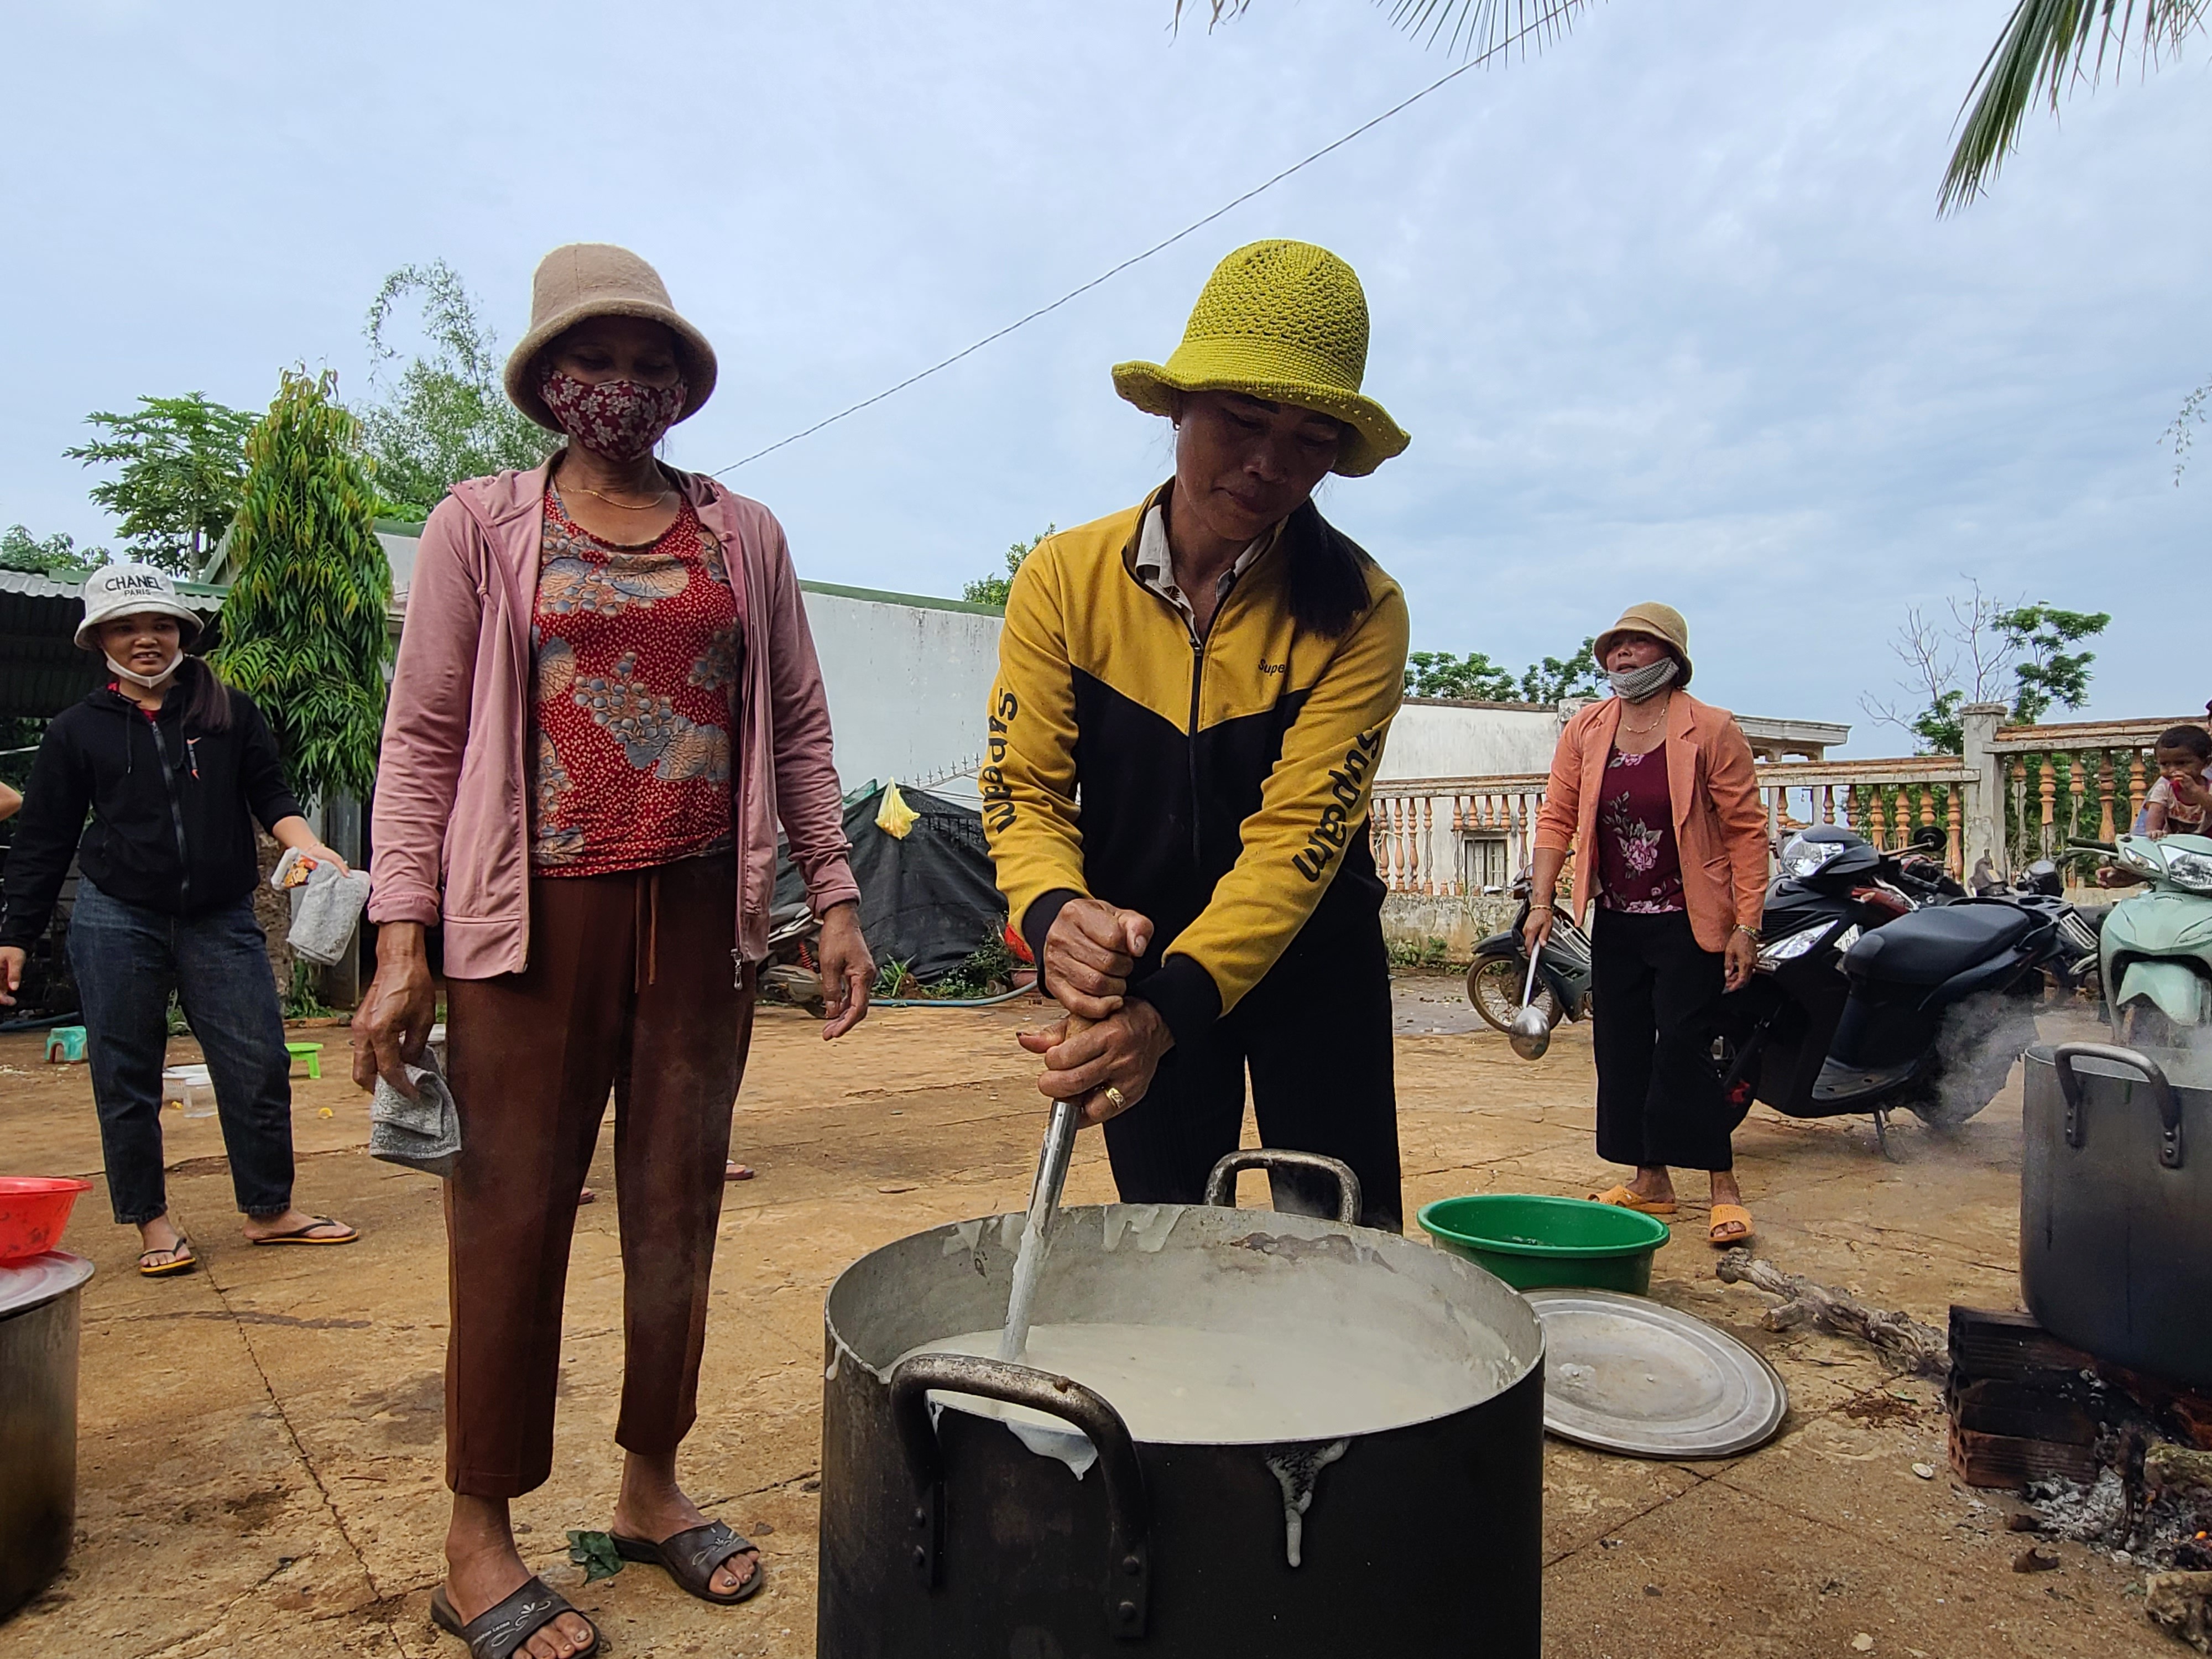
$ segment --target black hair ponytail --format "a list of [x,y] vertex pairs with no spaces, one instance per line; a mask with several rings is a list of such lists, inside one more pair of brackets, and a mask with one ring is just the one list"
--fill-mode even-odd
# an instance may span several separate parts
[[228,731],[232,722],[232,709],[228,689],[213,669],[201,658],[186,653],[178,666],[179,684],[187,694],[184,714],[186,724],[206,732]]
[[1342,637],[1370,605],[1367,569],[1373,562],[1361,547],[1327,523],[1310,500],[1295,511],[1285,527],[1287,596],[1291,614],[1299,629],[1332,640]]

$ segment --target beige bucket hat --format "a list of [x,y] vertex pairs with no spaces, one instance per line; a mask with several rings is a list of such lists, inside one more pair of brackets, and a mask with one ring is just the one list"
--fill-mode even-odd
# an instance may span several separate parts
[[1686,620],[1676,609],[1656,601],[1631,605],[1615,623],[1595,639],[1594,653],[1601,672],[1606,657],[1621,634],[1635,634],[1654,639],[1667,647],[1680,665],[1680,673],[1674,684],[1686,687],[1692,678],[1692,665],[1688,648],[1688,631]]
[[566,331],[594,316],[635,317],[664,325],[673,333],[688,394],[678,421],[690,417],[710,397],[718,374],[715,354],[704,336],[674,309],[664,283],[653,267],[629,250],[610,244],[577,243],[556,248],[544,258],[533,276],[531,327],[509,356],[504,372],[504,386],[513,404],[533,422],[555,432],[563,430],[541,398],[534,367],[541,352]]

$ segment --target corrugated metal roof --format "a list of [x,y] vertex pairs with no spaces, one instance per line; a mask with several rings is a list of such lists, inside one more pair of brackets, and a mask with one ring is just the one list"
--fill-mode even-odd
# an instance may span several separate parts
[[[82,617],[82,579],[58,578],[33,573],[0,569],[0,716],[48,718],[82,696],[97,683],[97,659],[74,646],[74,634]],[[179,594],[194,610],[212,617],[219,612],[227,589],[179,581]]]

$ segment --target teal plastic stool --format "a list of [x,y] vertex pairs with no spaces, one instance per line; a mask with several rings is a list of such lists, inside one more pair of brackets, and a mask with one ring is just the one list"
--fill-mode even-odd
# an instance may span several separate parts
[[87,1029],[79,1025],[52,1028],[48,1033],[46,1048],[46,1056],[48,1062],[82,1062],[86,1058]]

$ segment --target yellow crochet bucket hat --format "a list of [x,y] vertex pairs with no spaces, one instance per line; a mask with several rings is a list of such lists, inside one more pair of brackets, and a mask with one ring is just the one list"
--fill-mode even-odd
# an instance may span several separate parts
[[1208,278],[1194,307],[1182,342],[1164,365],[1138,361],[1119,364],[1111,371],[1118,395],[1149,413],[1173,416],[1176,392],[1230,391],[1320,411],[1346,424],[1348,430],[1333,471],[1346,476],[1363,476],[1404,450],[1411,441],[1377,403],[1360,393],[1369,343],[1369,315],[1361,283],[1348,263],[1322,247],[1296,240],[1273,240],[1247,244],[1224,258]]

